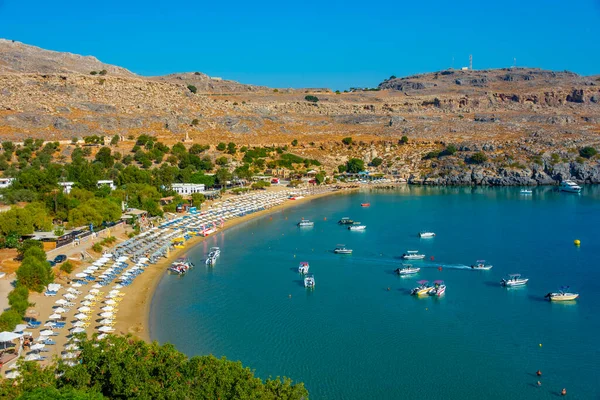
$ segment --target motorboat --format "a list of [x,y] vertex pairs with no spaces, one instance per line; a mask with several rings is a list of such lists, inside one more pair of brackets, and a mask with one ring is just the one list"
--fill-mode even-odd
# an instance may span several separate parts
[[343,225],[351,225],[355,222],[353,220],[348,217],[342,217],[338,222],[338,224]]
[[420,232],[419,235],[420,238],[432,238],[436,236],[437,235],[433,232],[427,232],[423,231],[425,232]]
[[312,227],[314,226],[314,222],[307,220],[302,219],[297,225],[299,227]]
[[521,189],[520,192],[520,194],[524,195],[528,195],[532,194],[532,190],[528,189]]
[[366,202],[368,203],[361,203],[361,207],[370,207],[370,203]]
[[577,193],[581,192],[582,188],[575,182],[570,180],[565,180],[560,183],[559,188],[560,191],[575,193]]
[[412,275],[418,273],[421,269],[417,267],[414,267],[410,264],[403,264],[403,268],[396,268],[395,272],[400,275]]
[[446,289],[446,286],[443,280],[435,280],[433,288],[429,291],[429,295],[434,296],[440,296],[444,294]]
[[503,278],[500,283],[504,286],[509,287],[513,287],[526,285],[529,279],[527,278],[522,278],[520,274],[510,274],[507,278]]
[[353,225],[352,225],[347,228],[351,231],[362,231],[366,229],[366,225],[361,225],[360,222],[354,222]]
[[352,254],[353,250],[351,249],[346,248],[345,245],[338,245],[338,248],[337,246],[335,250],[334,248],[334,253],[339,254]]
[[558,292],[546,294],[545,298],[547,298],[551,301],[571,301],[576,299],[580,296],[579,295],[578,293],[572,293],[568,292],[569,288],[569,286],[562,286]]
[[485,260],[478,260],[477,259],[476,264],[470,266],[474,270],[489,270],[493,268],[493,266],[491,265],[485,264]]
[[185,258],[181,258],[172,263],[172,264],[168,269],[169,272],[174,273],[180,275],[182,275],[188,272],[188,270],[194,266],[191,262],[188,262]]
[[307,262],[300,262],[298,269],[298,272],[302,274],[307,274],[309,270],[309,263]]
[[216,262],[218,258],[220,255],[220,250],[218,247],[214,247],[210,249],[210,250],[206,260],[206,265],[212,266],[217,263]]
[[313,275],[309,275],[304,278],[304,286],[307,288],[314,288],[315,284],[315,280]]
[[433,288],[434,287],[430,286],[427,280],[423,280],[416,282],[420,285],[419,286],[411,290],[411,295],[421,296],[422,295],[428,295],[429,293]]
[[423,254],[419,254],[418,251],[414,250],[407,250],[401,257],[402,259],[411,260],[421,260],[425,258],[425,255]]

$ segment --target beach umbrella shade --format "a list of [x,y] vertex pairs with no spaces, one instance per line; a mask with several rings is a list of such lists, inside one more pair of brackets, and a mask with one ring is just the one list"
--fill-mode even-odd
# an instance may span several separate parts
[[103,286],[98,283],[97,283],[93,285],[92,288],[97,289],[101,288]]
[[88,306],[83,306],[79,308],[78,307],[78,311],[83,312],[87,312],[91,310]]
[[90,294],[89,294],[85,296],[84,299],[89,300],[95,299],[95,296]]
[[104,306],[106,307],[102,307],[101,310],[104,311],[113,311],[114,309],[114,307],[112,306]]
[[74,288],[80,288],[82,286],[81,283],[77,282],[75,284],[74,282],[71,286]]
[[67,292],[72,293],[78,293],[80,292],[76,289],[71,287],[72,288],[68,288],[67,291]]
[[75,318],[79,320],[85,319],[89,318],[86,314],[80,313],[76,315],[75,314]]
[[52,328],[56,326],[56,323],[52,321],[48,322],[43,325],[45,327]]
[[49,318],[50,320],[54,320],[59,319],[62,317],[60,314],[55,314],[57,313],[50,315]]
[[108,300],[107,300],[103,303],[110,305],[114,305],[118,303],[114,300],[110,299]]
[[21,375],[19,371],[17,370],[13,370],[7,373],[6,373],[5,377],[8,379],[14,379]]
[[105,333],[109,332],[113,332],[115,329],[111,327],[107,326],[103,326],[98,329],[101,332]]
[[71,351],[75,351],[80,349],[78,345],[74,344],[67,344],[65,347],[65,349]]
[[94,303],[88,300],[85,300],[80,303],[84,306],[89,306],[93,304]]
[[18,333],[4,331],[0,333],[0,342],[9,342],[14,340],[22,336],[21,334],[16,334]]
[[101,340],[107,337],[108,335],[104,333],[97,336],[98,341],[99,340]]
[[114,323],[114,320],[112,319],[104,319],[100,321],[100,324],[105,325],[110,325]]
[[41,358],[39,354],[29,354],[23,359],[26,361],[39,361]]
[[85,273],[79,273],[75,275],[76,277],[80,278],[84,278],[88,275]]
[[44,335],[40,336],[35,340],[38,342],[42,342],[48,340],[49,337],[47,336],[42,336]]
[[67,310],[62,307],[59,307],[55,309],[54,312],[59,314],[67,312]]
[[99,289],[92,289],[91,288],[90,293],[95,294],[99,293]]
[[104,318],[109,318],[113,316],[113,313],[111,312],[104,312],[99,315]]
[[68,293],[63,296],[67,299],[74,299],[78,296],[75,296],[75,295],[71,293]]
[[84,322],[79,320],[74,323],[73,324],[74,327],[83,327],[87,324]]
[[86,332],[84,331],[86,330],[80,327],[76,327],[72,329],[71,328],[71,332],[74,334]]
[[64,305],[68,303],[68,301],[63,299],[60,299],[56,301],[55,304]]
[[15,333],[25,331],[23,330],[27,329],[27,324],[18,324],[13,331]]
[[51,330],[44,330],[40,332],[40,335],[46,336],[50,336],[54,335],[54,332]]
[[34,351],[38,351],[44,348],[45,346],[45,344],[41,343],[36,343],[30,347],[30,350]]

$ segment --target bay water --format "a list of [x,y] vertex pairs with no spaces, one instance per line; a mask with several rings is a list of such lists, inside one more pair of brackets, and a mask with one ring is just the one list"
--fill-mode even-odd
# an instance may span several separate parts
[[[600,187],[585,187],[581,194],[561,193],[550,187],[535,188],[532,195],[521,195],[519,188],[446,188],[405,186],[397,190],[365,191],[321,198],[241,224],[216,235],[189,250],[187,255],[197,266],[183,277],[166,275],[157,288],[151,305],[150,332],[152,339],[170,343],[189,356],[211,354],[241,361],[262,378],[283,375],[305,383],[313,399],[397,399],[401,398],[488,399],[554,399],[566,388],[570,399],[600,399],[600,233]],[[416,298],[409,293],[420,279],[445,281],[448,289],[442,298]],[[403,278],[394,273],[405,250],[420,250],[427,259],[410,263],[423,269],[415,276]],[[560,304],[547,301],[543,295],[564,285],[581,294],[577,301]],[[499,280],[512,272],[531,278],[526,287],[509,289],[499,286]],[[308,261],[317,286],[307,291],[297,270],[300,261]],[[347,216],[368,226],[364,232],[352,232],[336,222]],[[205,267],[204,260],[210,246],[221,246],[221,255],[214,267]],[[489,271],[473,271],[469,266],[482,258],[495,267]],[[340,243],[355,251],[352,255],[336,255],[332,251]],[[296,223],[303,218],[316,222],[313,228],[297,228]],[[435,239],[419,239],[421,229],[436,232]],[[575,238],[581,241],[580,248],[573,244]]]

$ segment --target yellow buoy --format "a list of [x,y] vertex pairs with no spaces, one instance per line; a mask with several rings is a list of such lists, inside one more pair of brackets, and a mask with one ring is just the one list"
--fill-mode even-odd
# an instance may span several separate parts
[[579,239],[575,239],[577,240],[574,240],[574,245],[576,246],[580,246],[580,242],[581,243]]
[[542,347],[542,344],[540,342],[539,347]]

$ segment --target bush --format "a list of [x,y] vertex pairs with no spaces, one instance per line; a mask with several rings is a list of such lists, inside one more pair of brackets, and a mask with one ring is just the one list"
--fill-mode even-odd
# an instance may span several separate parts
[[223,156],[221,156],[215,160],[215,163],[220,166],[224,166],[228,164],[228,160],[227,157]]
[[458,150],[455,145],[451,144],[450,144],[439,154],[442,156],[450,155],[454,155]]
[[225,143],[221,142],[216,146],[216,149],[219,151],[224,151],[227,147],[227,145]]
[[193,126],[197,126],[199,124],[199,120],[198,119],[194,119],[191,121],[191,125]]
[[295,139],[291,142],[292,147],[293,145],[294,147],[298,145],[298,141],[299,140]]
[[579,150],[579,153],[581,157],[588,159],[594,156],[598,153],[596,149],[590,146],[586,146]]
[[103,76],[107,74],[107,70],[101,70],[98,74]]
[[69,274],[74,270],[74,266],[69,261],[65,261],[60,267],[60,270],[68,274]]
[[18,284],[22,285],[33,291],[42,292],[47,285],[53,281],[54,277],[50,265],[47,261],[41,261],[35,257],[30,256],[26,256],[21,265],[16,272]]
[[305,100],[311,102],[316,103],[320,100],[315,96],[311,95],[307,95],[306,97],[305,95]]
[[347,169],[346,165],[343,164],[338,166],[338,171],[339,173],[343,173],[347,171]]
[[342,143],[346,145],[351,145],[353,141],[351,137],[346,137],[342,139]]
[[22,316],[15,310],[10,309],[3,312],[0,316],[0,331],[6,331],[11,332],[15,329],[16,325],[20,324],[22,320]]
[[364,164],[363,160],[355,158],[351,158],[346,164],[346,170],[350,173],[356,173],[360,172],[364,170]]
[[96,75],[99,73],[96,71],[92,71],[91,70],[90,75]]
[[430,151],[432,152],[428,152],[425,156],[422,157],[423,160],[427,160],[435,158],[437,158],[440,156],[440,152],[438,151]]
[[371,161],[371,165],[374,167],[377,167],[381,165],[383,161],[381,158],[377,157]]
[[487,157],[483,152],[477,152],[470,157],[469,162],[473,164],[482,164],[486,162],[488,158]]
[[402,145],[407,144],[408,142],[408,137],[406,136],[401,136],[403,137],[399,140],[399,144]]
[[91,248],[94,252],[98,253],[102,252],[103,247],[102,246],[99,242],[96,242]]
[[[37,248],[43,251],[43,244],[39,241],[31,239],[25,239],[20,245],[17,250],[18,252],[18,258],[23,259],[25,254],[29,249],[33,248]],[[45,256],[44,259],[45,261]]]
[[197,93],[197,88],[195,86],[190,84],[190,85],[187,86],[188,90],[193,93]]

